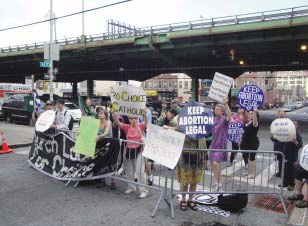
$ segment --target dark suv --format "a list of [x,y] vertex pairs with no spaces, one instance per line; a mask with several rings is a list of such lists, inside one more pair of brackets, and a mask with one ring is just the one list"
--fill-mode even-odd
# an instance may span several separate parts
[[31,118],[32,118],[33,106],[33,98],[31,101],[31,97],[24,97],[22,98],[12,99],[2,105],[2,112],[3,116],[8,123],[15,122],[21,122],[25,123],[30,124]]

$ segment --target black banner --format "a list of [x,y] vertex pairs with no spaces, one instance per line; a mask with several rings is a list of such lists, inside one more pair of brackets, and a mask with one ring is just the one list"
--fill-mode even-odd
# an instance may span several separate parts
[[75,153],[73,150],[75,141],[66,134],[61,132],[53,136],[51,136],[41,133],[36,133],[34,139],[29,155],[28,160],[31,166],[48,175],[61,180],[80,180],[102,178],[102,177],[112,175],[120,166],[122,162],[122,159],[118,160],[120,149],[120,144],[118,139],[112,139],[106,138],[99,141],[96,146],[96,150],[94,158]]

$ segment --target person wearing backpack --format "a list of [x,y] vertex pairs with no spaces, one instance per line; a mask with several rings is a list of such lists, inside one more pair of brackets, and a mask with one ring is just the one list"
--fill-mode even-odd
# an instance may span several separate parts
[[51,127],[51,128],[63,130],[71,130],[72,124],[72,118],[70,113],[64,109],[64,105],[65,103],[64,99],[61,98],[56,101],[56,109],[57,107],[54,123]]

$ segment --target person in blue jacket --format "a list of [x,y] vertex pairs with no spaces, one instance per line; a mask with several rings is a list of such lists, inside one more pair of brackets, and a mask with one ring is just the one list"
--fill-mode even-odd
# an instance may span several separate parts
[[289,192],[290,191],[294,190],[295,183],[294,172],[294,164],[298,159],[298,154],[299,150],[302,146],[302,138],[298,131],[298,125],[297,121],[293,121],[294,124],[296,129],[296,137],[293,141],[287,142],[285,142],[283,148],[283,152],[285,155],[285,160],[284,181],[283,185],[284,187],[288,187]]

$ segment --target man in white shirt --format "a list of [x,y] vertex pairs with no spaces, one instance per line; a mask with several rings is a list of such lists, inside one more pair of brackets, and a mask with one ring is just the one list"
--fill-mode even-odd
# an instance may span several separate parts
[[65,103],[64,99],[61,98],[56,101],[56,109],[57,107],[56,114],[54,124],[50,127],[53,128],[57,129],[68,130],[69,129],[69,125],[71,118],[71,114],[63,108]]

